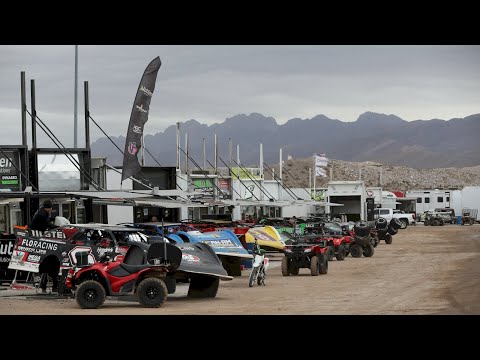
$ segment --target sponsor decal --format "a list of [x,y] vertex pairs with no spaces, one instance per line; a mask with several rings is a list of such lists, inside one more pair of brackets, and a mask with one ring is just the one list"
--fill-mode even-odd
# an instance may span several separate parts
[[24,257],[25,253],[26,252],[20,251],[15,250],[12,254],[12,259],[15,259],[20,260]]
[[27,261],[38,262],[40,261],[41,257],[42,256],[31,254],[29,254],[27,260]]
[[186,247],[180,247],[181,250],[192,251],[196,250],[192,247],[184,246]]
[[254,231],[250,230],[251,235],[258,239],[258,240],[271,241],[276,241],[275,239],[268,235],[264,233],[258,231]]
[[141,91],[145,94],[150,97],[152,97],[153,93],[153,92],[148,89],[144,86],[143,85],[140,87],[140,91]]
[[140,126],[136,126],[134,125],[132,129],[133,132],[140,134],[142,134],[142,128]]
[[9,257],[0,257],[0,262],[6,263],[10,261],[11,258]]
[[194,255],[188,254],[182,254],[182,260],[184,260],[188,262],[199,262],[200,260],[200,258]]
[[16,175],[9,175],[5,176],[2,176],[1,179],[1,184],[8,185],[12,184],[14,185],[18,185],[18,176]]
[[148,113],[148,110],[146,110],[143,108],[143,104],[139,105],[141,106],[136,105],[136,107],[139,111],[144,113]]
[[138,149],[135,142],[130,142],[128,146],[128,153],[130,153],[132,155],[136,155],[138,151]]
[[40,249],[51,250],[56,251],[58,247],[58,245],[59,244],[46,241],[37,240],[23,239],[20,245],[20,246],[36,248]]
[[[44,233],[44,232],[37,230],[30,230],[32,238],[33,237],[42,237],[50,239],[66,239],[66,235],[61,231],[51,230]],[[22,234],[17,232],[17,236]]]
[[207,240],[201,241],[208,244],[213,247],[238,247],[240,246],[234,243],[230,240],[229,239],[226,239],[222,240]]
[[97,251],[100,256],[102,256],[106,253],[113,253],[114,251],[114,249],[112,248],[97,248]]
[[17,248],[22,251],[28,252],[29,253],[46,254],[47,250],[40,249],[28,247],[20,246],[17,247]]

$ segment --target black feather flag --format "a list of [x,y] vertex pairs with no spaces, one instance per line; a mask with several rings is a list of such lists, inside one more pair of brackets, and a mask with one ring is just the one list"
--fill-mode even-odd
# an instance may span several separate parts
[[142,146],[142,138],[144,126],[148,119],[149,108],[154,89],[158,71],[161,65],[161,61],[159,57],[155,57],[149,64],[145,70],[139,85],[133,106],[129,123],[125,145],[123,163],[121,182],[141,171],[141,167],[137,156]]

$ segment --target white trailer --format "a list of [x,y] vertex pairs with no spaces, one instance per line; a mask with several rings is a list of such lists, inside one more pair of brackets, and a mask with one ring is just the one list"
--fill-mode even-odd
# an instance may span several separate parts
[[339,207],[329,207],[328,211],[333,215],[345,214],[348,221],[366,220],[366,206],[365,206],[367,194],[365,186],[363,181],[329,181],[327,189],[327,202],[343,204],[345,206]]
[[[429,210],[433,210],[436,208],[452,208],[451,203],[451,197],[453,190],[426,189],[422,190],[412,190],[406,192],[406,197],[417,197],[417,203],[416,208],[417,216]],[[457,215],[457,211],[455,208],[455,212]]]

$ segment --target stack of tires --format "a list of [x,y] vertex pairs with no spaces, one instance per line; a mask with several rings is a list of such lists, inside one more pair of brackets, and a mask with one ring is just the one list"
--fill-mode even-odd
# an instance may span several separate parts
[[391,244],[392,242],[392,236],[397,234],[399,228],[400,229],[402,225],[402,223],[399,219],[395,218],[392,218],[388,225],[387,232],[384,237],[383,239],[385,240],[386,244]]
[[355,223],[354,230],[355,235],[354,238],[353,245],[350,246],[350,252],[353,257],[361,257],[363,253],[364,257],[371,257],[374,253],[374,247],[371,243],[371,237],[370,233],[371,231],[371,227],[369,223],[365,221],[358,221]]
[[379,217],[375,222],[375,228],[376,228],[379,240],[385,240],[386,243],[391,244],[392,240],[392,235],[388,233],[388,229],[389,225],[388,221],[384,218],[383,217]]

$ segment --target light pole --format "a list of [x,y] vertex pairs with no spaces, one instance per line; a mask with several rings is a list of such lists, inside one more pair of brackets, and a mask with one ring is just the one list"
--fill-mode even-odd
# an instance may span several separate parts
[[78,89],[78,45],[75,45],[75,71],[74,92],[74,148],[77,148],[77,140],[78,136],[77,131],[77,113],[78,93],[77,95]]

